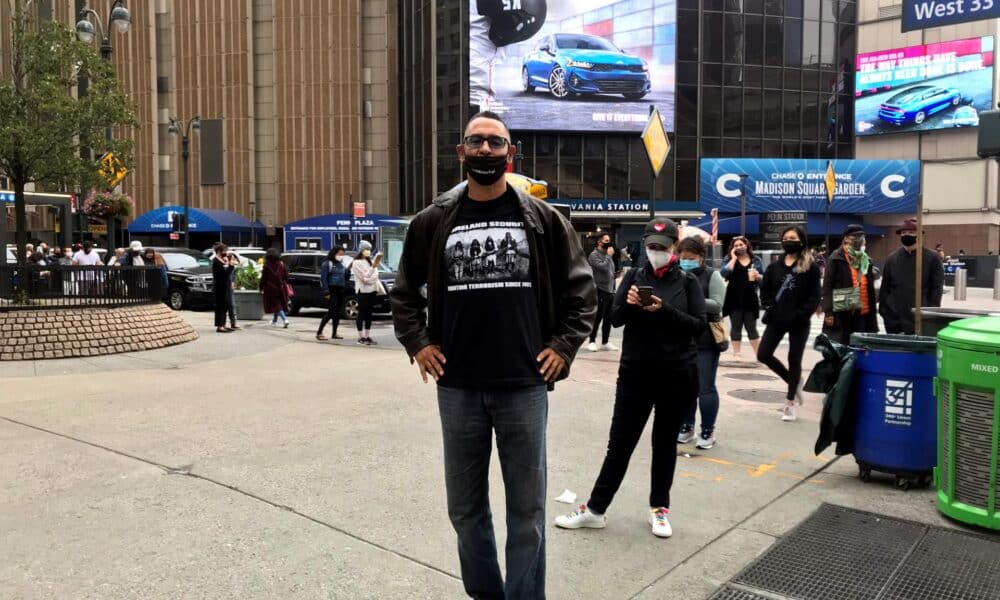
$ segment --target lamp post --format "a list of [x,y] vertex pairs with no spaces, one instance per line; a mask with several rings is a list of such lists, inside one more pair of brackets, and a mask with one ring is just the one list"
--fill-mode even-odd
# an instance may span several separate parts
[[171,136],[181,135],[182,180],[184,208],[183,212],[184,246],[190,249],[189,226],[189,207],[190,203],[188,177],[188,162],[190,154],[190,134],[192,130],[196,131],[200,130],[200,116],[195,116],[186,122],[171,116],[168,132]]
[[[113,26],[119,33],[125,33],[129,30],[131,23],[131,16],[124,4],[124,0],[115,0],[108,18],[107,26],[102,26],[100,16],[85,4],[79,15],[79,19],[76,25],[77,38],[86,43],[92,42],[99,31],[100,37],[100,52],[103,60],[111,61],[113,50],[110,34]],[[111,128],[107,127],[104,132],[107,140],[111,139]],[[89,17],[94,17],[92,23]],[[93,23],[98,25],[96,29]]]
[[[131,16],[129,11],[125,6],[124,0],[115,0],[108,17],[107,26],[102,26],[100,16],[85,3],[78,16],[76,27],[77,38],[82,42],[91,43],[99,31],[100,37],[100,53],[103,60],[110,62],[112,57],[113,49],[110,35],[113,28],[120,33],[125,33],[129,30],[131,23]],[[117,219],[111,216],[108,220],[109,251],[113,251],[116,244],[116,237]],[[111,127],[105,127],[105,138],[109,143],[113,137]],[[81,237],[83,234],[81,220]],[[81,94],[84,89],[81,85]],[[94,23],[98,24],[96,30]]]

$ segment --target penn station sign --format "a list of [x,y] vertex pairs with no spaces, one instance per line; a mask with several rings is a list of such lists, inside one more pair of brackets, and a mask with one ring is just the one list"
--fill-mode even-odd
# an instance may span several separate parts
[[[781,211],[825,212],[827,202],[827,192],[825,182],[828,161],[819,159],[702,159],[701,164],[700,199],[701,209],[706,212],[716,207],[721,212],[740,212],[742,194],[746,193],[748,211],[753,213]],[[858,214],[885,213],[907,213],[915,211],[919,189],[920,161],[894,160],[832,160],[836,183],[831,212]]]

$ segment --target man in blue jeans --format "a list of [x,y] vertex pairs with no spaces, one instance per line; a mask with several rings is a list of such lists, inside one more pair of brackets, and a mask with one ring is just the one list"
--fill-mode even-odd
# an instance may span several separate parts
[[[391,298],[396,335],[418,367],[425,384],[429,374],[438,383],[438,401],[442,428],[449,517],[457,534],[462,576],[466,592],[475,599],[545,598],[545,523],[547,395],[555,381],[565,378],[577,350],[590,331],[596,308],[596,287],[577,235],[567,220],[547,204],[507,185],[504,174],[515,153],[508,129],[498,115],[486,111],[470,119],[457,150],[468,180],[437,198],[411,221]],[[488,474],[494,431],[505,485],[507,517],[506,583],[500,572],[488,493]],[[455,248],[484,244],[487,238],[506,240],[515,253],[501,270],[454,269]]]

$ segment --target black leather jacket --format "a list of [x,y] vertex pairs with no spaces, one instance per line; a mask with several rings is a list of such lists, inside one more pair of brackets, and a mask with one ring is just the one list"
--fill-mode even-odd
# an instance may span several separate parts
[[[514,189],[519,199],[535,269],[534,273],[543,335],[548,340],[546,345],[554,350],[566,361],[567,367],[558,379],[565,378],[578,349],[590,332],[596,312],[597,296],[591,268],[575,231],[567,220],[548,204]],[[464,182],[435,199],[433,203],[415,216],[409,226],[395,283],[390,295],[395,333],[411,358],[425,346],[441,343],[441,324],[436,321],[445,291],[445,244],[457,218],[465,188]],[[426,298],[420,291],[425,284],[427,288]]]

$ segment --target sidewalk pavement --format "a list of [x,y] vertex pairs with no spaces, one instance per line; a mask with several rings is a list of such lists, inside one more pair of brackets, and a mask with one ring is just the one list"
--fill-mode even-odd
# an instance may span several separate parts
[[[440,431],[433,385],[421,385],[415,369],[391,339],[391,324],[381,320],[374,329],[381,347],[315,341],[316,317],[301,315],[287,331],[257,323],[234,334],[214,334],[209,313],[185,313],[202,335],[197,342],[158,351],[113,357],[0,366],[0,532],[0,589],[12,598],[463,598],[454,536],[445,507]],[[851,457],[813,456],[821,398],[809,394],[796,423],[781,423],[782,384],[765,369],[752,364],[747,346],[747,365],[720,368],[718,383],[722,398],[717,447],[705,452],[681,446],[671,510],[674,538],[653,538],[645,521],[650,462],[648,433],[638,447],[604,530],[566,531],[554,529],[552,519],[573,506],[548,502],[548,596],[552,598],[666,598],[677,600],[704,598],[825,501],[944,526],[954,526],[937,514],[930,490],[898,491],[887,476],[863,485]],[[551,395],[548,443],[550,500],[569,488],[584,503],[603,459],[613,403],[617,352],[582,353],[570,378]],[[499,548],[505,541],[503,487],[495,457],[490,477]],[[806,366],[817,359],[810,349]]]

